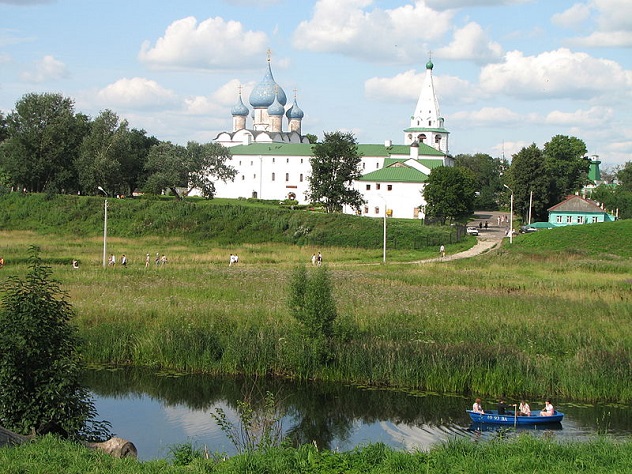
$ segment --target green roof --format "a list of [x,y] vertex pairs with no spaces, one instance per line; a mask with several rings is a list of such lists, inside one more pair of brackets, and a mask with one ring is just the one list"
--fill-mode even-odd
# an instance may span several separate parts
[[422,183],[427,180],[428,176],[414,168],[407,166],[388,166],[364,175],[358,180],[361,181],[390,182],[399,182]]
[[[312,156],[312,149],[314,145],[302,143],[278,143],[252,143],[248,145],[237,145],[229,148],[233,155],[264,155],[287,156]],[[387,147],[383,144],[358,144],[358,153],[362,156],[387,158],[393,155],[399,155],[410,156],[410,145],[394,145]],[[431,156],[444,157],[444,153],[426,144],[419,144],[419,156]]]
[[232,155],[265,155],[288,156],[312,156],[312,144],[298,143],[278,143],[254,143],[247,145],[237,145],[229,148]]

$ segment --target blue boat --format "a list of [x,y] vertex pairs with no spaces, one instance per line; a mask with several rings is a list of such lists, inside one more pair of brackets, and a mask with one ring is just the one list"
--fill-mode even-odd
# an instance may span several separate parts
[[496,410],[488,410],[483,414],[477,413],[470,410],[466,410],[473,422],[478,423],[495,424],[517,426],[560,423],[565,414],[556,410],[553,415],[549,416],[532,415],[530,416],[515,416],[513,412],[507,412],[503,415],[499,415]]

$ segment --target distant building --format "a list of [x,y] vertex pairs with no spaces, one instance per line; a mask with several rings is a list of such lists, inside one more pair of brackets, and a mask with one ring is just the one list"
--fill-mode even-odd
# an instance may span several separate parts
[[[312,145],[302,133],[305,114],[298,106],[296,95],[288,108],[286,94],[273,77],[269,54],[267,67],[263,79],[253,90],[249,98],[250,108],[244,104],[240,90],[236,105],[232,108],[233,130],[219,133],[214,141],[230,148],[232,155],[230,163],[237,171],[234,182],[216,182],[216,196],[228,198],[256,198],[270,200],[296,199],[299,203],[306,204],[311,170]],[[404,130],[404,145],[394,145],[389,139],[382,144],[358,144],[358,151],[361,157],[361,179],[353,183],[353,187],[361,192],[366,202],[359,214],[372,217],[382,217],[385,213],[392,217],[411,218],[424,218],[425,202],[421,193],[431,170],[438,166],[453,166],[453,159],[448,153],[448,132],[444,127],[444,120],[440,115],[432,78],[433,63],[428,60],[423,86],[408,128]],[[345,207],[344,212],[354,213],[353,209]]]
[[548,209],[549,215],[549,223],[557,227],[562,226],[615,221],[615,217],[592,200],[576,195],[570,195],[565,198],[565,200]]

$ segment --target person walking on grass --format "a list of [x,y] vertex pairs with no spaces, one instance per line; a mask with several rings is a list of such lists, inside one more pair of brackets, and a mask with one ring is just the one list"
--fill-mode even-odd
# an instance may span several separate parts
[[443,258],[445,257],[445,248],[443,244],[440,247],[440,257]]

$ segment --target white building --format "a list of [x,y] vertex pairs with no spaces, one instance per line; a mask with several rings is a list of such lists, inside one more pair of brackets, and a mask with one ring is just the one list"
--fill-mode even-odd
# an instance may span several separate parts
[[[299,107],[295,96],[291,106],[286,109],[287,99],[284,90],[275,82],[268,57],[267,70],[262,80],[253,90],[249,98],[250,109],[243,102],[240,91],[237,103],[232,109],[233,131],[220,133],[214,141],[231,148],[232,158],[230,163],[237,171],[235,181],[226,183],[216,182],[216,197],[245,198],[253,197],[273,200],[294,199],[307,204],[306,193],[309,186],[308,178],[311,172],[310,159],[313,147],[302,133],[303,112]],[[448,152],[448,133],[441,118],[432,80],[433,63],[429,61],[426,65],[426,77],[409,128],[404,130],[404,145],[393,145],[391,141],[380,144],[359,144],[362,178],[352,185],[363,194],[366,203],[360,210],[359,214],[374,217],[388,216],[406,218],[422,218],[425,204],[421,192],[430,170],[438,166],[453,166],[453,161]],[[283,130],[283,121],[287,121],[287,131]],[[248,128],[248,115],[252,124]],[[354,213],[349,207],[345,212]]]

